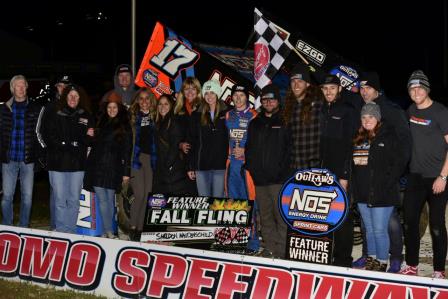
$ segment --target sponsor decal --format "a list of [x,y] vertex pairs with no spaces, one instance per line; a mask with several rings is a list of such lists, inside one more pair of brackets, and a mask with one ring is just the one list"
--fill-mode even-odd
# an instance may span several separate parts
[[357,81],[359,77],[359,75],[357,71],[353,68],[349,66],[343,65],[338,65],[340,66],[334,68],[330,70],[330,74],[336,75],[340,80],[341,84],[342,87],[354,92],[356,92],[359,87],[359,82]]
[[414,117],[416,116],[411,116],[410,118],[410,122],[418,125],[428,126],[430,125],[432,121],[430,120],[428,120],[420,118]]
[[254,68],[254,77],[256,81],[258,81],[266,71],[269,65],[270,61],[270,53],[269,49],[267,45],[262,43],[255,43],[254,48],[255,57]]
[[148,203],[149,207],[154,208],[163,208],[166,204],[167,202],[164,195],[162,194],[153,194],[148,197]]
[[96,230],[97,224],[95,197],[94,193],[87,191],[83,189],[80,196],[80,204],[78,216],[77,225],[80,229]]
[[155,88],[158,84],[159,80],[158,79],[158,73],[155,71],[151,69],[148,69],[143,72],[143,80],[145,83],[146,84],[152,88]]
[[321,66],[324,63],[326,56],[324,53],[318,50],[302,40],[298,40],[296,44],[296,49],[298,50],[316,63]]
[[334,174],[325,169],[311,169],[299,171],[285,183],[280,194],[279,206],[281,215],[291,229],[306,235],[321,235],[330,233],[340,225],[345,219],[348,207],[348,201],[345,193],[338,183]]

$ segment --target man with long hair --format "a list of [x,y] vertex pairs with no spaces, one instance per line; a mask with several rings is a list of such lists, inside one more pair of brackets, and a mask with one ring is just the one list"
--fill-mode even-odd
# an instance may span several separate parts
[[311,77],[308,69],[305,65],[299,64],[292,69],[290,76],[290,85],[286,96],[284,116],[284,120],[291,130],[292,140],[292,146],[290,156],[290,166],[292,173],[299,169],[304,169],[314,167],[318,167],[320,163],[319,153],[320,137],[320,119],[319,115],[322,107],[322,94],[316,87],[311,85]]

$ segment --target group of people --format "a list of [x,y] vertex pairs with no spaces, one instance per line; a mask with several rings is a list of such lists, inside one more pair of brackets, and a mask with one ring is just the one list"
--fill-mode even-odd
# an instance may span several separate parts
[[[115,74],[115,87],[101,99],[99,114],[95,118],[90,112],[83,89],[64,76],[57,82],[57,96],[43,108],[28,100],[26,79],[20,75],[10,79],[12,98],[0,106],[1,148],[3,187],[2,214],[3,224],[13,225],[12,200],[19,173],[22,193],[19,226],[28,226],[32,199],[34,165],[39,157],[45,156],[51,188],[51,212],[52,228],[61,232],[75,232],[81,188],[91,188],[99,199],[105,237],[115,238],[112,227],[115,194],[123,184],[130,183],[136,196],[130,210],[131,238],[138,239],[143,227],[148,192],[170,194],[224,197],[255,200],[259,212],[265,253],[284,259],[287,228],[278,210],[278,194],[285,180],[300,169],[325,168],[334,173],[361,215],[365,240],[363,256],[353,263],[354,267],[378,271],[387,271],[418,275],[419,237],[419,216],[425,202],[429,202],[429,220],[434,252],[434,277],[443,279],[447,247],[447,233],[445,225],[445,212],[447,197],[446,183],[448,174],[447,150],[448,136],[448,109],[429,98],[430,82],[422,71],[413,71],[408,82],[408,92],[413,102],[407,113],[386,98],[382,92],[378,75],[374,72],[366,72],[359,80],[359,95],[343,89],[338,76],[311,72],[305,65],[298,64],[290,72],[289,87],[283,102],[278,87],[271,83],[262,89],[260,95],[261,107],[256,111],[250,105],[248,87],[235,84],[231,91],[232,107],[221,100],[222,91],[220,82],[212,79],[201,84],[195,77],[186,77],[177,95],[163,94],[157,98],[150,88],[134,89],[131,68],[127,65],[119,65]],[[353,223],[351,209],[348,218],[334,234],[333,265],[352,267]],[[406,264],[402,267],[403,234],[397,210],[403,206]],[[407,172],[409,177],[403,203],[400,198],[399,180]]]

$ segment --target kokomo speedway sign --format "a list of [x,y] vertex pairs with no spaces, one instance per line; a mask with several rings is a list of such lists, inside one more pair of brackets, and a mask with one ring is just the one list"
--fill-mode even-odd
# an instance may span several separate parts
[[208,251],[82,236],[0,225],[0,274],[4,279],[23,280],[43,286],[51,286],[115,298],[121,297],[130,298],[144,297],[153,298],[345,298],[353,299],[366,298],[384,299],[388,298],[401,299],[413,298],[424,299],[436,299],[448,298],[448,280],[432,279],[327,266]]

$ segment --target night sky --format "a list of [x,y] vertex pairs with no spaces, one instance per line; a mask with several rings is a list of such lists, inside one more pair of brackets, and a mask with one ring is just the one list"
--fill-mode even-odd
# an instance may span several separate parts
[[[293,9],[290,1],[211,1],[207,4],[198,5],[190,1],[151,1],[137,0],[137,66],[139,65],[156,21],[158,20],[192,41],[225,46],[244,47],[253,27],[253,7],[260,8],[270,19],[290,31],[299,31],[324,45],[345,58],[359,64],[365,69],[378,71],[386,93],[395,96],[406,96],[406,83],[411,71],[421,68],[430,77],[433,97],[446,98],[448,94],[448,69],[446,41],[447,29],[447,3],[443,0],[436,0],[414,3],[407,1],[387,1],[385,5],[377,1],[331,1],[331,5],[323,1],[319,4],[315,1],[296,1]],[[64,1],[16,1],[7,5],[2,3],[0,29],[10,35],[38,45],[42,50],[42,60],[51,64],[85,64],[98,66],[105,77],[111,77],[116,64],[131,61],[130,33],[131,29],[131,1],[107,1],[103,0],[77,1],[68,0]],[[13,62],[21,61],[19,56],[0,60],[0,79],[9,79],[13,74],[8,73]],[[2,43],[2,47],[13,49],[19,45]],[[34,68],[33,75],[38,76],[41,70]],[[27,58],[26,63],[34,64],[33,58]],[[42,76],[46,76],[49,70],[42,70]],[[93,82],[99,78],[90,78]]]

